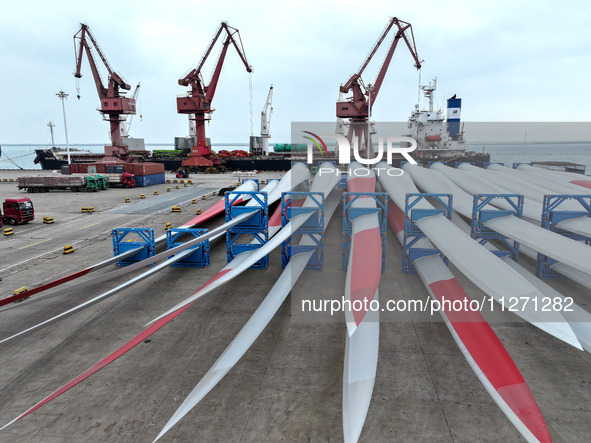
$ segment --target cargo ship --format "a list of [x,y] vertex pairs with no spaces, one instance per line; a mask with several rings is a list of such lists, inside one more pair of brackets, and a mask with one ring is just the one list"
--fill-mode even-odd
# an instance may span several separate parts
[[[55,147],[44,149],[35,149],[36,156],[34,160],[34,164],[40,164],[42,170],[60,170],[62,166],[68,164],[68,152],[66,149],[57,147]],[[70,158],[72,163],[91,163],[101,159],[104,157],[104,153],[96,153],[86,150],[71,148],[69,150]]]
[[[39,149],[35,150],[36,156],[34,160],[34,164],[40,164],[42,170],[60,170],[62,166],[68,165],[68,149],[52,146],[51,148]],[[150,161],[150,152],[145,149],[144,138],[121,137],[122,144],[128,147],[131,157],[135,159],[139,162]],[[88,150],[73,148],[69,148],[69,154],[71,163],[77,164],[82,163],[91,163],[102,160],[106,155],[103,153],[99,153]],[[52,141],[53,139],[53,130],[52,132]]]
[[434,111],[434,95],[437,85],[437,77],[429,85],[419,87],[428,101],[428,109],[421,110],[418,103],[408,119],[409,133],[405,135],[417,140],[417,148],[413,155],[421,165],[428,166],[430,162],[442,161],[453,167],[456,163],[465,162],[473,162],[480,166],[490,161],[490,154],[468,151],[464,136],[463,125],[461,121],[461,106],[462,100],[455,95],[447,100],[447,114],[445,119],[441,109]]

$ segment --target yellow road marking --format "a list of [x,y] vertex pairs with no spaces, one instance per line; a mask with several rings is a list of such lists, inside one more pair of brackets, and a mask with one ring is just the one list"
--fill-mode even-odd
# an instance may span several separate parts
[[79,229],[80,230],[86,229],[93,226],[100,224],[102,222],[98,222],[91,224]]
[[25,249],[29,247],[37,245],[41,243],[46,242],[50,240],[52,240],[52,238],[47,238],[49,239],[42,240],[32,244],[19,248],[20,250]]

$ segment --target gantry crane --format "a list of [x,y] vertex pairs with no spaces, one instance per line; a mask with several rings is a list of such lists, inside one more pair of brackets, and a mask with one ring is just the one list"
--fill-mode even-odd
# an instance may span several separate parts
[[261,114],[261,127],[262,149],[262,155],[268,155],[269,151],[270,127],[271,119],[271,115],[273,110],[272,106],[273,90],[273,85],[271,85],[269,91],[267,99],[265,105]]
[[[110,130],[111,146],[105,146],[105,161],[114,158],[125,161],[129,160],[129,153],[126,146],[121,144],[121,122],[125,120],[125,115],[134,115],[136,111],[136,103],[134,98],[125,97],[125,91],[132,88],[118,73],[114,72],[90,31],[89,27],[81,22],[81,28],[74,36],[74,42],[76,58],[76,71],[73,75],[78,79],[82,77],[81,68],[84,50],[86,52],[100,101],[99,113],[103,114],[103,119],[108,120],[110,124]],[[93,55],[94,48],[108,72],[108,78],[106,87],[104,86]],[[81,99],[78,87],[78,99]]]
[[[351,144],[354,136],[358,141],[360,150],[362,146],[362,138],[365,138],[366,148],[369,144],[370,155],[373,157],[371,142],[368,132],[368,117],[378,95],[393,55],[399,41],[402,38],[410,51],[415,63],[415,68],[420,69],[422,61],[418,59],[414,37],[411,24],[394,17],[389,22],[371,51],[358,71],[350,77],[346,83],[340,87],[340,93],[345,94],[352,92],[352,96],[345,100],[339,99],[336,106],[337,121],[344,118],[349,119],[348,139]],[[392,28],[398,28],[374,83],[366,86],[361,77],[365,69]],[[410,35],[406,34],[408,30]]]
[[[197,169],[217,166],[221,164],[220,160],[212,154],[211,147],[206,144],[205,121],[211,119],[210,115],[214,110],[211,105],[215,93],[227,50],[230,44],[234,46],[246,68],[247,72],[252,72],[252,67],[248,64],[238,29],[231,27],[226,22],[222,22],[219,27],[197,67],[189,72],[186,76],[178,81],[179,85],[191,88],[186,96],[177,97],[177,113],[192,115],[195,122],[196,145],[192,147],[192,152],[187,160],[183,161],[182,166]],[[226,35],[221,52],[216,64],[209,84],[205,85],[201,70],[219,37],[225,31]]]

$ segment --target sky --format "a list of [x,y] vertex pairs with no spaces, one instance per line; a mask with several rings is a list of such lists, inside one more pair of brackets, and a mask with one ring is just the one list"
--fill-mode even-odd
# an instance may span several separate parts
[[[56,125],[56,145],[65,145],[61,103],[55,94],[62,89],[70,95],[65,104],[70,144],[109,142],[107,125],[95,109],[100,105],[88,63],[84,58],[80,83],[81,100],[76,100],[75,65],[73,37],[82,22],[86,23],[115,71],[133,85],[141,82],[138,109],[130,133],[150,144],[172,144],[175,136],[188,135],[187,117],[176,113],[176,96],[187,91],[176,82],[197,65],[222,20],[239,29],[247,58],[254,70],[251,79],[254,136],[260,133],[260,116],[270,85],[274,85],[271,143],[289,143],[291,121],[334,121],[339,88],[360,66],[391,17],[395,16],[412,24],[419,57],[424,60],[420,75],[423,85],[437,76],[436,106],[442,107],[445,99],[454,94],[463,99],[462,116],[465,121],[530,121],[591,122],[589,75],[591,71],[591,5],[588,1],[500,0],[493,2],[452,0],[415,2],[388,0],[381,1],[319,0],[181,2],[177,1],[52,1],[30,0],[26,2],[3,2],[0,18],[0,76],[3,104],[0,114],[0,144],[49,144],[49,120]],[[247,143],[251,130],[249,76],[233,48],[229,49],[213,103],[216,110],[206,130],[214,143]],[[405,121],[417,102],[419,74],[407,48],[399,44],[373,109],[373,118],[380,121]],[[385,52],[380,50],[362,77],[373,84]],[[217,46],[204,69],[208,80],[219,50]]]

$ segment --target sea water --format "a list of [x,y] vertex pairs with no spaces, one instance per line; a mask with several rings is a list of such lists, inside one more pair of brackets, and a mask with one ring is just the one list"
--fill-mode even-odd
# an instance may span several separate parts
[[[479,152],[485,151],[490,154],[491,161],[504,163],[509,166],[517,162],[546,161],[563,161],[584,164],[586,168],[586,174],[591,175],[591,142],[584,143],[540,143],[518,144],[500,144],[484,143],[480,144],[468,143],[468,150]],[[33,161],[35,157],[35,149],[44,148],[36,145],[2,145],[2,155],[0,155],[0,169],[41,169],[40,165],[35,165]],[[100,153],[104,151],[104,146],[99,144],[87,145],[71,145],[72,148]],[[228,143],[214,144],[214,149],[221,149],[225,146],[229,149],[247,149],[248,144]],[[173,145],[159,144],[157,145],[146,145],[148,149],[174,149]]]
[[490,154],[491,162],[502,162],[507,166],[511,167],[513,163],[539,161],[559,161],[577,163],[582,164],[586,166],[586,174],[591,176],[591,142],[583,143],[542,143],[520,144],[469,144],[467,149],[481,153],[484,147],[485,152]]

